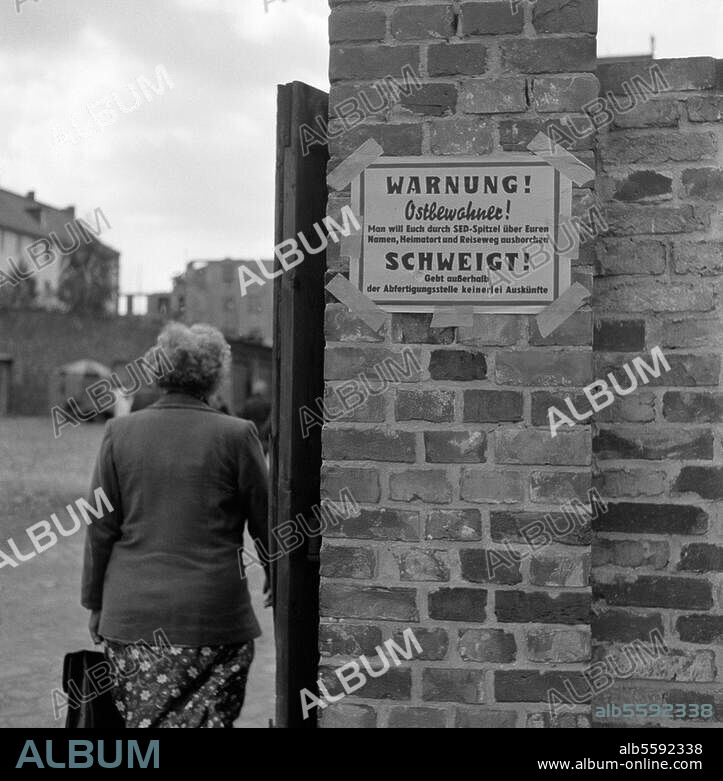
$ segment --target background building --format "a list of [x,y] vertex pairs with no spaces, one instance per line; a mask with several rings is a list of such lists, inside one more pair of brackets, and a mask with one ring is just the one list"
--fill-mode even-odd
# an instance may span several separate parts
[[[84,223],[94,230],[92,234],[76,220],[75,206],[59,209],[38,201],[33,190],[23,196],[0,188],[0,269],[12,275],[11,259],[18,268],[32,270],[32,260],[27,251],[29,246],[41,239],[45,239],[58,249],[59,262],[49,263],[21,286],[4,285],[0,293],[0,308],[19,306],[30,306],[64,311],[95,310],[111,313],[117,311],[120,253],[102,242],[95,235],[103,229],[100,209]],[[24,295],[18,296],[22,287]]]

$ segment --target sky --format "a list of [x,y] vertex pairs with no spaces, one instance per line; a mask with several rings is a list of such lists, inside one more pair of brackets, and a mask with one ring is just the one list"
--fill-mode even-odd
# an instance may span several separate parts
[[[81,217],[101,208],[111,226],[103,239],[121,252],[121,292],[170,291],[172,275],[181,272],[188,260],[272,256],[274,243],[275,85],[297,80],[328,90],[327,0],[131,0],[0,0],[0,187],[22,193],[34,189],[37,199],[61,208],[74,203]],[[649,53],[651,34],[656,38],[655,53],[658,58],[701,55],[723,57],[723,2],[719,0],[600,0],[599,55]],[[156,67],[163,66],[168,80],[161,95],[149,91],[137,104],[128,86],[143,77],[156,84]],[[101,114],[106,100],[115,94],[130,111]],[[105,126],[99,129],[87,109],[91,103]]]

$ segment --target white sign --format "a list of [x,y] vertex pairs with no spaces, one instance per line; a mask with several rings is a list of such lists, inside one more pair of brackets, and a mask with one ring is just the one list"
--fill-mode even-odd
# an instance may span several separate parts
[[537,313],[555,300],[570,284],[570,254],[560,256],[559,222],[570,218],[572,189],[569,180],[545,162],[526,154],[493,158],[383,157],[366,168],[352,186],[352,209],[363,221],[362,245],[358,261],[352,263],[351,278],[366,296],[387,311],[428,312],[449,307],[472,307],[475,312],[510,313]]

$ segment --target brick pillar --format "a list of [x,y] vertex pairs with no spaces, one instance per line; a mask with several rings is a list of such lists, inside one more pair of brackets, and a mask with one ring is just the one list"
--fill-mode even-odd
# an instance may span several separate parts
[[[589,708],[553,721],[546,712],[549,688],[564,691],[567,678],[578,693],[586,689],[581,673],[590,660],[589,528],[577,528],[531,556],[521,528],[536,545],[544,541],[546,514],[554,513],[559,531],[566,531],[559,507],[575,497],[587,504],[591,477],[591,427],[584,423],[551,439],[546,410],[592,381],[591,311],[579,311],[548,338],[542,338],[531,315],[478,315],[473,326],[431,329],[431,315],[394,314],[377,334],[340,304],[330,300],[327,309],[325,377],[330,408],[339,403],[334,390],[365,372],[373,380],[372,365],[409,347],[419,359],[423,370],[324,427],[323,495],[338,502],[341,489],[349,488],[362,510],[325,536],[322,553],[321,622],[322,676],[336,695],[333,670],[363,654],[373,661],[376,647],[411,627],[425,650],[367,685],[321,712],[321,726],[454,726],[491,727],[586,726]],[[389,155],[484,155],[524,149],[537,131],[568,116],[585,123],[579,107],[598,93],[595,72],[597,0],[539,0],[534,7],[524,2],[514,14],[510,2],[416,2],[331,0],[330,115],[332,169],[367,138],[375,138]],[[404,65],[412,65],[424,88],[381,108],[372,84],[387,75],[399,79]],[[376,112],[360,126],[344,131],[342,101],[362,92],[369,96]],[[584,246],[573,278],[591,286],[590,250]],[[328,259],[330,273],[348,273],[348,260],[331,244]],[[331,196],[328,213],[336,216],[349,199],[349,191]],[[576,143],[576,153],[592,164],[592,136]],[[576,190],[575,203],[582,207],[590,200],[591,190]],[[505,539],[522,559],[514,562],[504,548]]]
[[[716,84],[716,61],[710,58],[656,61],[670,89],[619,118],[600,138],[599,191],[607,201],[611,236],[600,243],[599,269],[594,289],[596,377],[601,377],[659,345],[672,369],[611,406],[596,424],[595,457],[601,494],[610,502],[594,539],[595,618],[592,626],[596,660],[613,660],[621,671],[631,670],[624,649],[641,640],[652,649],[650,633],[658,629],[670,651],[655,661],[634,652],[635,672],[595,698],[596,709],[609,704],[698,705],[698,719],[687,708],[674,713],[684,719],[594,717],[596,722],[616,726],[707,724],[720,727],[723,716],[723,530],[719,505],[723,495],[723,455],[719,430],[723,419],[720,348],[722,331],[719,285],[723,268],[723,232],[719,213],[723,192],[723,84]],[[633,76],[642,75],[650,82],[646,63],[632,62],[600,66],[601,91],[622,95]]]

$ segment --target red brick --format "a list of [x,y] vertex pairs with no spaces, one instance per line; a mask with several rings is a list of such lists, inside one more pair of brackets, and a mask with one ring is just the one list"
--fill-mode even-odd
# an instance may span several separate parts
[[668,481],[666,473],[658,470],[652,470],[645,468],[624,468],[616,469],[605,465],[596,482],[602,494],[608,497],[628,496],[632,497],[645,496],[657,496],[663,494],[666,490]]
[[455,712],[455,728],[472,729],[490,729],[499,728],[508,729],[516,727],[517,723],[517,714],[513,711],[495,711],[487,709],[468,710],[457,708]]
[[713,437],[709,431],[676,429],[644,431],[620,427],[614,429],[601,429],[593,441],[593,450],[598,458],[659,460],[678,459],[698,459],[713,460]]
[[344,306],[340,304],[327,304],[325,312],[325,334],[327,342],[339,341],[344,342],[379,342],[384,340],[383,333],[379,333],[372,330],[367,323],[350,311]]
[[595,72],[597,66],[595,37],[563,37],[527,39],[520,38],[501,42],[502,60],[502,67],[505,72],[512,70],[530,74],[562,72]]
[[399,551],[391,551],[389,570],[394,569],[396,577],[402,581],[443,582],[450,580],[450,572],[447,552],[442,550],[434,550],[422,548],[413,548]]
[[643,170],[629,173],[625,178],[614,180],[615,191],[612,197],[616,200],[626,202],[649,202],[672,198],[672,178],[651,170]]
[[[330,142],[330,148],[334,155],[329,164],[330,170],[343,161],[368,139],[373,139],[379,143],[387,155],[421,154],[422,138],[422,128],[420,124],[407,123],[403,124],[365,124],[348,130],[338,137]],[[329,243],[330,248],[339,246],[333,243]]]
[[373,579],[376,574],[376,552],[370,548],[346,546],[331,546],[325,543],[321,557],[321,576],[332,578]]
[[[547,427],[549,436],[549,409],[553,407],[568,415],[568,409],[565,399],[570,398],[575,409],[581,414],[585,414],[591,410],[590,400],[581,391],[565,392],[549,392],[537,391],[532,393],[531,418],[532,425]],[[593,421],[591,417],[585,420],[576,422],[576,426],[589,426]]]
[[320,616],[379,620],[418,621],[418,613],[416,605],[416,590],[412,588],[396,588],[368,587],[323,582],[320,588]]
[[356,705],[333,703],[319,713],[319,727],[323,728],[362,729],[375,728],[377,719],[375,709],[367,705]]
[[566,530],[569,525],[561,513],[549,513],[541,510],[536,512],[530,511],[491,511],[490,516],[491,539],[495,542],[512,542],[529,543],[523,533],[527,528],[527,534],[535,540],[540,532],[531,533],[540,528],[538,524],[543,524],[545,528],[545,533],[557,543],[567,545],[589,545],[591,537],[589,522],[580,520],[568,531],[561,535],[559,530]]
[[675,493],[693,492],[705,499],[723,499],[723,467],[684,466],[678,476],[671,490]]
[[715,95],[707,96],[693,96],[689,97],[686,104],[690,122],[720,122],[723,117],[723,96]]
[[704,534],[708,528],[708,514],[701,508],[689,505],[652,503],[610,502],[606,513],[600,515],[594,523],[595,530],[601,532],[619,532],[639,535],[647,533],[666,535],[675,534]]
[[458,95],[456,86],[452,84],[445,84],[436,83],[426,85],[409,95],[400,98],[400,106],[414,113],[430,116],[442,116],[454,113],[456,108]]
[[434,668],[423,669],[422,686],[422,699],[426,701],[453,702],[476,704],[484,702],[484,672],[480,670],[465,670]]
[[474,509],[455,509],[451,510],[434,510],[430,512],[426,527],[426,539],[457,540],[479,540],[481,536],[481,516],[479,511]]
[[528,623],[589,624],[590,618],[590,596],[586,593],[561,593],[554,595],[542,592],[502,591],[498,590],[495,594],[495,611],[498,622]]
[[421,375],[415,368],[412,358],[420,365],[421,357],[418,348],[404,348],[398,351],[375,346],[357,347],[345,346],[326,349],[325,356],[325,380],[343,380],[358,379],[361,373],[372,388],[382,386],[385,379],[393,378],[395,373],[400,382],[417,382]]
[[428,49],[428,65],[427,69],[430,76],[463,75],[480,75],[485,71],[487,63],[487,48],[484,44],[472,43],[431,44]]
[[667,608],[708,610],[713,606],[711,584],[707,581],[698,579],[640,575],[634,582],[617,579],[611,583],[601,583],[598,579],[593,585],[593,592],[596,598],[604,599],[608,605],[615,606],[663,607]]
[[324,417],[333,421],[356,422],[384,422],[386,413],[386,401],[383,395],[369,396],[362,404],[355,406],[357,400],[361,391],[359,380],[351,380],[344,383],[327,384],[325,387],[324,406],[329,414]]
[[517,649],[514,635],[501,629],[468,629],[459,631],[458,649],[461,658],[465,661],[499,663],[515,663]]
[[487,366],[485,356],[479,352],[460,350],[432,350],[429,367],[431,379],[436,380],[484,380],[487,375]]
[[683,170],[682,181],[686,195],[690,197],[700,198],[705,200],[716,201],[723,198],[723,170],[711,168],[699,168]]
[[496,370],[495,377],[497,384],[514,385],[558,386],[583,386],[592,381],[592,356],[590,352],[529,350],[516,352],[498,351],[496,358]]
[[583,74],[574,76],[535,77],[532,81],[532,105],[537,112],[557,112],[576,111],[598,97],[598,83],[596,77],[590,74]]
[[596,313],[611,312],[619,313],[664,312],[677,312],[685,310],[696,312],[712,311],[715,303],[714,293],[709,286],[686,282],[677,284],[665,280],[641,279],[636,280],[596,279],[595,286],[595,305]]
[[462,588],[442,588],[428,594],[428,604],[429,618],[446,621],[460,621],[482,623],[486,620],[487,591],[482,589]]
[[415,437],[413,433],[393,431],[379,428],[370,429],[330,428],[324,430],[322,436],[324,458],[328,460],[370,460],[400,462],[415,462]]
[[[638,105],[626,113],[614,112],[613,128],[620,129],[658,127],[678,127],[680,113],[678,101],[674,99],[656,99]],[[623,102],[627,104],[627,100]]]
[[394,9],[391,20],[391,32],[394,37],[401,40],[407,40],[451,37],[456,32],[456,19],[452,5],[436,5],[434,6],[403,6]]
[[697,423],[718,422],[723,422],[723,393],[704,393],[671,391],[664,394],[663,401],[663,414],[666,420],[673,422],[693,422]]
[[509,555],[502,550],[472,548],[464,548],[459,551],[461,567],[461,576],[464,581],[475,583],[494,583],[506,585],[515,585],[523,581],[520,572],[519,562],[511,561]]
[[392,317],[392,341],[396,342],[418,344],[450,344],[454,342],[455,328],[431,328],[432,314],[420,313],[394,313]]
[[358,656],[362,654],[375,654],[377,646],[382,645],[382,634],[379,627],[367,625],[350,624],[346,623],[321,624],[319,628],[319,649],[322,656],[332,656],[336,655],[351,656]]
[[589,586],[590,566],[589,555],[570,555],[548,554],[537,554],[530,561],[530,567],[529,580],[531,585],[552,588],[564,587],[573,588],[583,588]]
[[612,351],[616,352],[631,351],[642,352],[645,346],[645,320],[610,320],[604,319],[597,321],[595,325],[593,347],[594,351]]
[[715,134],[708,132],[697,133],[691,132],[661,130],[640,135],[632,135],[625,133],[609,135],[601,146],[601,159],[604,166],[618,166],[635,163],[657,164],[670,162],[695,161],[708,157],[712,157],[716,154],[717,146]]
[[438,504],[449,503],[452,498],[452,487],[444,470],[411,470],[403,472],[390,474],[390,498],[397,501],[412,501],[419,500],[426,502]]
[[329,19],[329,40],[333,43],[341,41],[360,41],[383,40],[386,33],[386,18],[384,12],[361,7],[352,9],[334,9],[331,13]]
[[522,13],[513,14],[510,4],[506,2],[462,3],[462,34],[466,36],[517,33],[522,31],[523,23],[523,17]]
[[375,503],[379,501],[380,493],[379,475],[376,469],[360,469],[332,466],[324,464],[321,471],[322,493],[322,498],[330,498],[334,501],[338,499],[342,490],[347,488],[357,502],[366,502]]
[[595,642],[608,641],[614,641],[627,643],[638,639],[647,641],[654,630],[662,634],[663,630],[662,619],[659,613],[642,614],[638,613],[631,613],[621,610],[603,610],[593,614],[591,624],[592,637]]
[[522,420],[523,399],[521,393],[516,391],[472,390],[465,390],[463,398],[463,421],[468,422],[494,422],[507,421],[514,422]]
[[518,429],[496,430],[496,461],[501,464],[544,464],[567,465],[586,465],[591,463],[590,448],[590,432],[582,428],[565,433],[559,433],[553,440],[548,431]]
[[528,151],[527,146],[539,132],[543,132],[551,138],[554,138],[559,145],[574,152],[579,157],[578,151],[592,148],[595,133],[591,131],[588,135],[584,135],[580,117],[569,115],[569,121],[573,122],[575,127],[581,128],[577,138],[570,132],[570,128],[564,122],[568,117],[545,120],[541,118],[529,119],[505,119],[499,121],[500,143],[505,151]]
[[418,73],[419,69],[419,48],[415,46],[387,46],[379,45],[357,46],[340,46],[332,45],[330,52],[330,63],[329,70],[331,82],[356,79],[367,79],[382,78],[388,75],[401,73],[403,68],[409,65]]
[[665,569],[670,559],[670,552],[668,543],[664,542],[628,540],[611,540],[597,537],[592,547],[593,567],[603,566],[608,564],[627,568],[648,567],[655,569]]
[[535,670],[495,670],[494,675],[494,684],[495,698],[497,702],[547,702],[550,690],[555,689],[560,692],[565,692],[565,681],[577,692],[581,693],[589,690],[589,686],[586,682],[581,672],[573,671],[540,672]]
[[486,433],[479,431],[426,431],[424,435],[426,461],[432,463],[480,463],[486,461]]
[[676,206],[642,205],[608,206],[605,212],[605,217],[608,224],[610,236],[626,236],[630,235],[683,233],[706,229],[709,221],[706,214],[690,205]]
[[723,547],[705,543],[697,543],[684,546],[681,551],[680,561],[677,567],[677,570],[703,573],[704,572],[723,572]]
[[591,488],[591,477],[589,471],[582,472],[560,471],[533,471],[529,476],[530,498],[532,502],[541,503],[548,503],[566,502],[575,497],[586,503],[588,498],[588,493]]
[[396,707],[391,710],[387,727],[408,729],[413,728],[444,728],[446,725],[446,714],[443,710],[431,708],[417,707]]
[[455,394],[454,390],[398,390],[396,396],[395,417],[397,421],[414,420],[423,420],[433,422],[449,422],[453,420]]
[[527,635],[527,656],[530,661],[535,662],[559,664],[566,664],[589,661],[591,657],[591,641],[589,629],[581,630],[569,630],[536,628],[529,631]]
[[[391,666],[384,675],[375,678],[369,675],[362,666],[358,663],[366,681],[356,694],[365,698],[374,699],[409,700],[411,696],[411,670]],[[324,665],[319,667],[319,676],[331,696],[344,695],[345,691],[335,671],[341,666],[335,667]]]
[[715,241],[679,242],[673,245],[673,264],[676,274],[694,273],[703,276],[718,276],[723,274],[723,241],[717,240]]
[[491,124],[485,123],[474,117],[454,117],[456,118],[432,120],[430,128],[430,149],[434,155],[490,154],[494,148],[494,132]]
[[[715,87],[715,59],[708,57],[692,57],[683,59],[669,59],[655,60],[654,64],[659,68],[671,91],[680,91],[706,89]],[[622,85],[626,82],[631,83],[633,77],[641,77],[648,84],[653,83],[653,75],[649,71],[651,64],[636,61],[613,63],[601,63],[598,68],[598,77],[601,83],[601,92],[611,91],[615,94],[625,94]],[[656,82],[660,84],[659,77]]]
[[523,500],[524,494],[524,484],[523,477],[520,473],[509,470],[486,470],[464,469],[461,476],[460,495],[463,500],[475,503],[519,502]]
[[690,615],[679,617],[676,624],[676,628],[682,641],[694,643],[723,645],[723,615]]
[[362,508],[359,516],[350,518],[341,522],[340,526],[334,529],[330,529],[325,532],[325,536],[337,536],[358,539],[373,539],[407,541],[415,541],[420,539],[420,524],[418,511],[394,509],[381,507],[373,509]]
[[477,347],[496,345],[508,346],[516,344],[521,338],[523,328],[524,316],[507,315],[503,318],[497,315],[474,314],[473,319],[473,326],[458,327],[457,342],[461,344]]
[[[447,657],[449,646],[449,638],[445,630],[441,628],[437,628],[429,629],[415,626],[413,632],[415,637],[422,649],[421,653],[415,649],[415,653],[414,658],[419,660],[434,661],[439,661]],[[392,638],[393,642],[402,647],[405,647],[407,641],[402,632],[395,632]]]
[[563,33],[568,32],[597,33],[597,0],[537,0],[533,7],[533,24],[537,33]]
[[527,110],[526,89],[525,79],[521,77],[500,77],[493,79],[478,79],[465,82],[460,92],[460,110],[469,114],[485,114],[523,112]]

